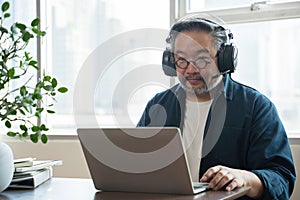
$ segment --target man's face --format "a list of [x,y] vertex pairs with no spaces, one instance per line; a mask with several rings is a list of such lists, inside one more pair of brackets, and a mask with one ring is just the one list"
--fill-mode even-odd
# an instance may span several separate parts
[[[199,95],[207,93],[217,86],[221,82],[220,76],[215,77],[219,72],[217,65],[217,56],[216,58],[217,51],[214,46],[213,40],[212,36],[205,32],[201,31],[185,31],[178,34],[175,40],[174,45],[174,59],[175,57],[177,75],[181,84],[186,91]],[[187,68],[183,69],[185,65]],[[184,64],[188,64],[187,66]]]

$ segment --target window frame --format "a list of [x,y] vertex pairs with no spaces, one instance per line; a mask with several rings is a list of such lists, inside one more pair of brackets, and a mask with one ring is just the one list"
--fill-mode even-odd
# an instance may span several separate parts
[[228,24],[243,23],[255,22],[286,19],[300,18],[300,1],[282,2],[277,3],[267,2],[266,1],[262,2],[255,2],[251,4],[246,6],[234,7],[225,9],[207,10],[202,10],[198,12],[187,12],[187,2],[190,0],[169,0],[173,3],[170,3],[170,9],[174,9],[174,11],[170,13],[170,22],[174,22],[183,17],[187,15],[198,14],[204,13],[210,15],[217,16],[223,20]]

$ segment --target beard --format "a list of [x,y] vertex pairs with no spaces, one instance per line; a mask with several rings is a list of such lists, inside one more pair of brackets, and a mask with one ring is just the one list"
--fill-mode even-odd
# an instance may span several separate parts
[[204,78],[202,77],[197,77],[197,79],[203,81],[205,85],[201,88],[192,88],[187,86],[188,79],[191,77],[185,77],[181,76],[177,79],[179,79],[181,87],[187,92],[192,94],[195,95],[200,95],[205,94],[210,92],[218,86],[222,79],[222,76],[220,76],[215,80],[208,86]]

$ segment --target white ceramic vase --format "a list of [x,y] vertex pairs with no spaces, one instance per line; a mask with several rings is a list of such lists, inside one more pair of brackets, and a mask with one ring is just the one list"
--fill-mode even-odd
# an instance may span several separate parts
[[2,142],[0,142],[0,193],[8,187],[12,179],[14,170],[13,159],[13,153],[10,147],[6,144]]

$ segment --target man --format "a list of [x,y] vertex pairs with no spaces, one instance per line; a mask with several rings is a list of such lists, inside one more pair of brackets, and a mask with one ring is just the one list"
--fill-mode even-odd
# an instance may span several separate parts
[[174,24],[167,39],[168,45],[163,57],[163,64],[164,72],[170,76],[177,76],[180,83],[169,89],[156,95],[149,102],[137,126],[167,126],[178,127],[182,130],[184,145],[187,149],[187,157],[193,181],[210,182],[208,186],[214,190],[225,189],[229,191],[242,186],[247,186],[251,188],[243,199],[288,199],[293,191],[295,179],[295,169],[286,133],[273,103],[266,97],[254,89],[233,81],[229,74],[234,72],[236,64],[236,49],[231,42],[232,34],[227,32],[223,27],[209,20],[194,17],[179,21]]

